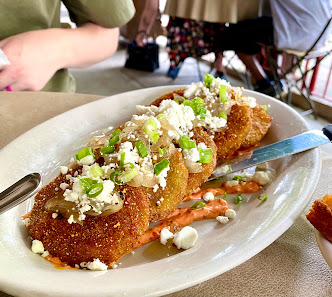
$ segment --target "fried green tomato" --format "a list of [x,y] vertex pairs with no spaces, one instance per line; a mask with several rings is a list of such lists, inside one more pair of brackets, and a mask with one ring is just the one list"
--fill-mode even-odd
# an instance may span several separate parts
[[160,103],[164,100],[171,99],[171,100],[175,99],[174,95],[183,96],[184,94],[185,89],[178,89],[180,90],[176,90],[169,93],[167,93],[163,95],[154,101],[150,104],[149,103],[150,107],[152,105],[159,107]]
[[202,164],[203,170],[202,172],[196,173],[189,173],[188,182],[185,196],[189,195],[197,188],[209,178],[215,168],[216,164],[217,149],[215,144],[211,137],[200,127],[197,127],[193,129],[193,133],[194,133],[193,139],[195,139],[197,144],[202,143],[202,142],[206,144],[207,148],[211,148],[212,150],[212,158],[210,163]]
[[216,145],[217,149],[217,162],[221,162],[225,160],[227,156],[231,155],[240,148],[242,144],[251,130],[252,122],[252,110],[249,106],[245,106],[233,105],[230,113],[228,116],[226,129],[216,133],[213,139]]
[[45,203],[51,198],[59,195],[59,187],[61,183],[66,181],[64,176],[60,175],[37,194],[33,208],[30,214],[30,222],[28,228],[31,238],[39,240],[43,243],[44,247],[52,256],[57,257],[63,262],[73,266],[82,262],[90,262],[97,259],[110,266],[115,262],[123,255],[129,252],[140,237],[148,228],[150,213],[150,202],[146,195],[144,195],[140,189],[127,186],[122,186],[118,188],[124,200],[123,208],[117,212],[104,217],[93,217],[87,215],[82,225],[75,223],[69,224],[67,219],[60,214],[56,218],[52,218],[53,211],[45,211]]
[[260,142],[263,137],[265,136],[269,129],[270,128],[272,119],[270,115],[267,114],[263,107],[257,104],[255,108],[251,109],[253,110],[253,117],[251,130],[245,139],[241,146],[241,149],[244,149],[249,148],[255,145]]
[[166,185],[165,189],[159,188],[155,193],[152,188],[141,187],[142,191],[149,197],[151,205],[151,222],[159,221],[165,218],[170,212],[176,208],[183,198],[187,187],[188,175],[188,171],[186,167],[181,153],[177,150],[169,157],[170,164],[170,168],[167,175],[166,180]]

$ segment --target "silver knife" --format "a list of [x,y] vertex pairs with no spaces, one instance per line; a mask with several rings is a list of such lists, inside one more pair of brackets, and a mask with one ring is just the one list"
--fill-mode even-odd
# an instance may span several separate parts
[[207,181],[212,181],[232,172],[236,172],[269,161],[275,160],[286,156],[295,154],[317,147],[321,145],[326,144],[332,141],[332,124],[329,124],[321,130],[311,130],[309,131],[267,146],[254,150],[250,158],[241,161],[231,166],[227,172],[219,172],[216,169]]

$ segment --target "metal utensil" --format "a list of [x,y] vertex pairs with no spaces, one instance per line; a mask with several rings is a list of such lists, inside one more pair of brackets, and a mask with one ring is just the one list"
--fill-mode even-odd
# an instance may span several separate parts
[[20,180],[2,192],[0,194],[0,214],[1,214],[23,202],[36,193],[39,189],[41,185],[41,175],[38,173],[33,173],[24,177]]
[[246,159],[235,164],[231,166],[230,170],[226,172],[219,172],[216,169],[214,172],[208,180],[208,181],[212,181],[232,172],[236,172],[265,162],[275,160],[286,156],[291,155],[305,151],[319,146],[328,143],[332,141],[332,124],[329,124],[321,130],[312,130],[278,142],[272,144],[258,149],[254,150],[250,158]]

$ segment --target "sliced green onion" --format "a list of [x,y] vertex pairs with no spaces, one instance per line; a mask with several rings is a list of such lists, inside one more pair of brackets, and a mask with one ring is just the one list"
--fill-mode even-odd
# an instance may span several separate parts
[[159,138],[159,132],[157,131],[157,127],[158,127],[157,123],[154,119],[150,118],[146,120],[144,130],[145,132],[149,137],[152,142],[157,142]]
[[227,122],[227,115],[226,111],[222,111],[219,113],[219,117],[220,117],[226,120]]
[[123,131],[119,129],[117,129],[112,132],[112,136],[115,136],[121,133],[123,133]]
[[110,145],[104,147],[103,146],[100,150],[102,154],[112,154],[115,150],[114,146],[108,146]]
[[96,183],[92,185],[86,193],[89,198],[93,198],[98,196],[103,190],[103,184],[101,183]]
[[233,177],[232,180],[240,181],[244,181],[243,180],[242,176],[237,175]]
[[[183,105],[191,107],[194,112],[194,113],[196,116],[199,115],[204,114],[204,110],[202,110],[202,108],[205,103],[203,99],[199,97],[197,97],[191,100],[188,100],[184,99]],[[205,110],[205,115],[206,113],[206,108]]]
[[115,180],[116,176],[121,175],[122,175],[122,168],[119,168],[117,169],[110,174],[110,180],[116,184],[118,185],[122,185],[124,184],[123,182],[119,182]]
[[146,147],[142,140],[138,140],[135,144],[135,146],[137,149],[142,158],[146,157],[147,155],[148,157],[148,152]]
[[162,118],[167,118],[166,115],[161,113],[162,114],[157,115],[156,119],[157,117],[157,119]]
[[211,148],[207,148],[205,149],[201,149],[197,150],[199,151],[200,158],[199,163],[210,163],[212,158],[212,150]]
[[76,159],[79,160],[79,161],[87,156],[91,155],[95,157],[94,152],[94,150],[90,147],[86,147],[84,148],[76,154]]
[[109,146],[113,146],[115,144],[119,141],[119,136],[113,136],[113,137],[109,139]]
[[157,176],[165,169],[169,167],[170,163],[170,161],[166,158],[161,161],[162,162],[157,163],[154,167],[154,172]]
[[127,183],[128,182],[135,177],[138,173],[137,169],[135,167],[129,170],[130,171],[125,171],[119,178],[120,181],[124,183]]
[[167,147],[163,147],[165,148],[160,149],[162,148],[159,148],[159,155],[162,156],[168,152],[168,151]]
[[228,166],[228,170],[227,168],[226,174],[230,173],[232,170],[231,166],[229,164]]
[[225,85],[220,85],[219,98],[220,96],[220,102],[227,102],[228,100],[227,101],[227,96],[226,92],[227,86]]
[[206,112],[207,112],[206,108],[202,107],[200,110],[199,115],[201,120],[202,118],[204,120],[206,117]]
[[211,84],[214,80],[215,79],[214,76],[210,75],[212,74],[206,73],[204,76],[204,83],[207,88],[210,88]]
[[227,196],[227,192],[226,191],[223,195],[222,199],[225,200],[226,200]]
[[263,195],[264,198],[261,198],[262,195],[260,195],[256,198],[259,200],[263,202],[265,202],[267,200],[268,196],[267,195]]
[[240,193],[239,193],[236,198],[234,202],[236,204],[238,204],[242,202],[243,200],[242,194]]
[[150,135],[150,138],[153,143],[157,142],[159,139],[159,132],[157,131],[152,131]]
[[180,148],[185,149],[189,149],[194,148],[196,147],[196,143],[195,140],[190,140],[190,138],[188,136],[184,135],[182,135],[180,139],[180,144],[179,142]]
[[120,155],[120,168],[122,169],[125,164],[124,162],[125,160],[125,152],[122,152]]
[[261,106],[267,114],[268,111],[268,109],[267,105],[261,105]]
[[204,202],[200,201],[196,202],[191,206],[191,209],[199,209],[205,207],[206,205]]
[[90,189],[92,185],[96,183],[97,181],[94,180],[90,178],[84,177],[85,178],[81,177],[78,177],[79,180],[82,185],[85,189],[86,192]]
[[90,174],[95,178],[100,177],[104,175],[104,170],[97,164],[93,165],[90,169]]

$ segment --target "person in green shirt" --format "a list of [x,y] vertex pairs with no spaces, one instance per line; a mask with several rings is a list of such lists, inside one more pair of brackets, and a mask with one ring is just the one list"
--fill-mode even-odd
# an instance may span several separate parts
[[79,68],[89,66],[105,59],[115,52],[118,44],[119,30],[118,28],[128,22],[136,12],[132,0],[62,0],[68,10],[71,20],[76,23],[77,28],[62,28],[60,21],[60,0],[0,0],[0,48],[8,58],[10,65],[0,66],[0,90],[5,90],[9,85],[13,91],[38,91],[75,92],[75,81],[66,68]]

